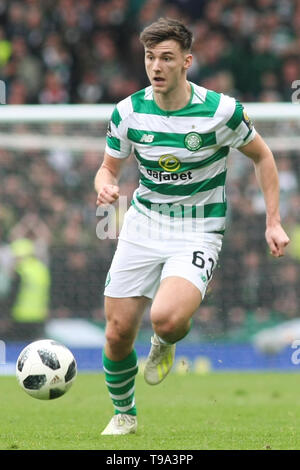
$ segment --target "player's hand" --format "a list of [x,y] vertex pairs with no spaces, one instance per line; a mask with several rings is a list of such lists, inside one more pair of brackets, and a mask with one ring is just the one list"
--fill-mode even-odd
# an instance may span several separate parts
[[289,244],[290,240],[280,223],[271,226],[267,226],[265,234],[266,240],[269,246],[271,255],[275,257],[280,257],[284,255],[284,251],[287,245]]
[[119,188],[117,185],[107,184],[102,187],[102,188],[98,194],[96,202],[97,206],[103,206],[111,204],[115,202],[119,197]]

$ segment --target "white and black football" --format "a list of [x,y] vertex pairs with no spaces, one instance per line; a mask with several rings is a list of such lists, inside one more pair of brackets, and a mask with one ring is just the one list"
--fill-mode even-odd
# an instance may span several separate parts
[[69,390],[77,375],[77,365],[74,357],[71,351],[64,345],[50,339],[36,341],[28,345],[21,351],[16,364],[16,375],[20,385],[28,394],[35,398],[43,400],[49,400],[57,398],[63,395]]

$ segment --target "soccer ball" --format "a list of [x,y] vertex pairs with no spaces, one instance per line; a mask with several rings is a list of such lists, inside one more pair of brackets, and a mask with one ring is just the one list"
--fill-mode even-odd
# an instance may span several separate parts
[[35,398],[43,400],[49,400],[57,398],[63,395],[68,391],[75,379],[77,374],[77,365],[73,355],[67,347],[53,340],[46,339],[33,342],[24,348],[19,355],[16,365],[16,375],[20,385],[28,394]]

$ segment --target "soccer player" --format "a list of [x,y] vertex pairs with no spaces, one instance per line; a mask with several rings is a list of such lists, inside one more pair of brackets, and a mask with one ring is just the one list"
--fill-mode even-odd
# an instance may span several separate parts
[[114,203],[119,197],[118,180],[124,160],[134,151],[140,173],[139,187],[135,190],[131,206],[125,216],[117,247],[107,278],[105,290],[106,342],[103,354],[103,363],[107,387],[116,412],[102,434],[111,435],[134,433],[137,428],[135,397],[135,378],[138,368],[134,343],[146,305],[152,301],[150,313],[154,334],[144,373],[145,381],[152,385],[160,383],[170,371],[174,360],[176,343],[187,335],[190,329],[192,316],[202,302],[220,252],[225,226],[226,205],[225,186],[227,156],[231,147],[237,148],[253,161],[258,182],[264,195],[266,208],[266,240],[273,256],[281,257],[289,240],[280,223],[278,174],[272,153],[262,138],[255,130],[242,105],[233,98],[204,88],[187,80],[187,72],[192,63],[192,33],[178,20],[162,18],[144,29],[140,37],[145,50],[145,68],[151,85],[116,104],[108,127],[106,148],[103,162],[95,177],[95,188],[98,194],[97,205],[104,206]]

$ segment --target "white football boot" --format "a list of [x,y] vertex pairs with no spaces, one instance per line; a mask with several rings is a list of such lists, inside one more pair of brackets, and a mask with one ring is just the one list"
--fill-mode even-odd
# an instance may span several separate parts
[[126,434],[135,433],[137,429],[137,417],[133,415],[125,414],[115,414],[112,418],[106,427],[100,435],[122,435]]
[[174,362],[176,345],[174,344],[165,344],[160,342],[156,334],[155,333],[151,340],[151,348],[148,357],[146,361],[144,372],[144,378],[147,383],[151,385],[155,385],[160,383],[167,375],[170,371]]

